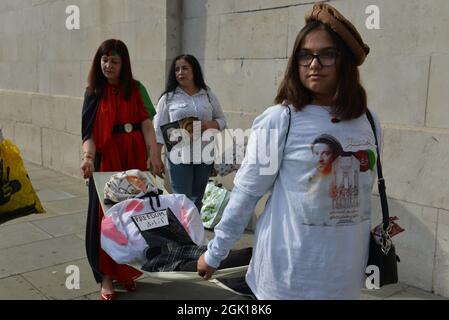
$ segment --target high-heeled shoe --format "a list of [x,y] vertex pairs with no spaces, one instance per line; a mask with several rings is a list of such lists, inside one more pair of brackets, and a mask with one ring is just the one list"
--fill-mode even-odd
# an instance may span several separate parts
[[[100,299],[103,300],[115,300],[115,295],[112,279],[108,276],[105,275],[102,280],[100,292]],[[103,292],[103,289],[106,288],[105,290],[109,291],[113,291],[110,293]]]
[[115,300],[115,293],[109,293],[111,294],[101,292],[100,299],[103,300]]
[[128,292],[135,292],[137,288],[136,287],[136,282],[134,281],[129,281],[131,282],[124,283],[123,286]]

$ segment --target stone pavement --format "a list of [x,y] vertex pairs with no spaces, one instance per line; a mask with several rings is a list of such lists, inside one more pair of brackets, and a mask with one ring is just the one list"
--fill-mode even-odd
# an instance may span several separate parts
[[[69,177],[26,161],[26,167],[34,187],[47,213],[30,215],[10,220],[0,225],[0,299],[24,299],[28,300],[55,299],[99,300],[99,286],[95,283],[86,258],[84,243],[84,238],[87,202],[87,189],[83,180]],[[117,299],[152,299],[173,300],[181,299],[196,300],[206,299],[215,300],[246,299],[222,288],[213,283],[204,281],[196,282],[164,281],[143,275],[138,281],[138,292],[124,294],[123,290],[117,289]],[[363,291],[362,299],[413,299],[426,300],[443,298],[403,284],[397,284],[378,290]],[[80,288],[69,290],[65,285],[67,277],[66,268],[72,264],[80,268]],[[248,233],[236,244],[238,248],[251,245],[252,235]],[[208,233],[206,237],[211,238],[212,233]]]

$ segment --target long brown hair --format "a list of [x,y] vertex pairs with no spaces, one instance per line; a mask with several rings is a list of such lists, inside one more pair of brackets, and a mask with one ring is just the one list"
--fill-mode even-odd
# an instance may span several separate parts
[[328,32],[334,41],[339,52],[339,56],[337,60],[337,68],[338,82],[332,105],[332,114],[342,120],[348,120],[357,118],[367,111],[367,97],[366,92],[361,84],[359,71],[352,52],[338,34],[337,34],[324,24],[318,21],[311,21],[304,26],[302,30],[298,33],[291,56],[290,56],[284,78],[279,88],[275,99],[275,103],[280,104],[292,104],[298,110],[302,110],[306,105],[311,103],[313,99],[313,93],[302,85],[299,76],[299,70],[297,56],[306,35],[316,29],[322,29]]
[[129,52],[125,44],[121,40],[113,39],[108,39],[100,45],[94,57],[88,76],[88,84],[87,91],[88,95],[96,94],[101,97],[105,86],[107,82],[107,80],[101,69],[101,57],[104,55],[108,55],[112,52],[114,52],[120,56],[122,60],[122,65],[119,78],[122,84],[125,100],[129,99],[132,87],[134,85],[134,81],[131,68]]
[[207,91],[208,88],[205,82],[201,67],[199,62],[193,55],[187,54],[181,54],[174,58],[171,64],[169,72],[165,90],[161,95],[162,96],[167,93],[174,92],[178,85],[178,81],[176,79],[176,62],[181,59],[183,59],[189,63],[192,68],[193,76],[194,83],[196,87],[201,88]]

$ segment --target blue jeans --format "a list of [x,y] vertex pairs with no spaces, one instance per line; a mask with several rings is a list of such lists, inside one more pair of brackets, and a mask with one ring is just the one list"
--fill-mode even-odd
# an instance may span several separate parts
[[171,182],[172,192],[176,194],[184,194],[191,200],[192,200],[200,212],[202,204],[202,200],[209,177],[213,168],[213,164],[208,165],[206,164],[173,164],[168,158],[168,168]]

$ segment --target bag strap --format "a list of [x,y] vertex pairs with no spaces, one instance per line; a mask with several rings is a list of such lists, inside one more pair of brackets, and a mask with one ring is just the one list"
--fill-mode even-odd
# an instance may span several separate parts
[[289,115],[289,119],[288,126],[286,134],[285,141],[284,150],[285,148],[285,147],[287,140],[290,128],[291,122],[291,111],[290,106],[287,106]]
[[155,198],[157,207],[160,208],[161,204],[160,205],[160,200],[159,196],[163,194],[163,191],[159,189],[156,190],[158,191],[154,191],[148,192],[136,198],[140,199],[149,198],[149,202],[150,206],[153,211],[153,212],[158,211],[154,208],[153,203],[153,198],[154,200]]
[[383,224],[383,229],[386,231],[389,225],[389,211],[386,193],[386,189],[385,182],[382,172],[382,168],[380,159],[379,146],[378,142],[376,129],[372,114],[368,109],[366,115],[371,126],[374,134],[376,144],[377,158],[377,165],[378,185],[378,189],[380,197],[382,210]]

